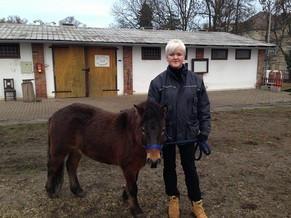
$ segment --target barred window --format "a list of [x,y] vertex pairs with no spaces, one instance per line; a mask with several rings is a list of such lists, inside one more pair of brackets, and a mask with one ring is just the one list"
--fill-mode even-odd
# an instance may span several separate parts
[[19,44],[0,44],[0,58],[20,58],[20,51]]
[[211,59],[214,60],[227,60],[228,56],[228,49],[212,49],[211,54]]
[[251,49],[236,49],[235,58],[236,59],[251,59]]
[[161,48],[159,47],[142,47],[142,60],[161,60]]

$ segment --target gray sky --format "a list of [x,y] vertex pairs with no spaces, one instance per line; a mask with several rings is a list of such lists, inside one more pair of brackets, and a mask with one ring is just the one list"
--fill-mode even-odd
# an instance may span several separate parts
[[112,15],[111,10],[114,0],[0,0],[0,18],[6,18],[11,15],[17,15],[22,18],[26,18],[31,24],[35,20],[40,19],[45,22],[57,22],[69,16],[73,16],[79,21],[85,24],[90,27],[107,27],[112,24],[114,20]]

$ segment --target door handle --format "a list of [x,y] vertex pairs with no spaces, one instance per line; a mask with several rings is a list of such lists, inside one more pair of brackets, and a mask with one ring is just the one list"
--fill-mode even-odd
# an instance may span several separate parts
[[82,71],[87,72],[91,71],[90,70],[89,66],[88,68],[83,68]]

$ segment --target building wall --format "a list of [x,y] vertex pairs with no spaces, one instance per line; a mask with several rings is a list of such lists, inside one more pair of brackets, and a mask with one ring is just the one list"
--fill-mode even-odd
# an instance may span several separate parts
[[252,49],[251,59],[247,60],[235,60],[235,49],[228,49],[228,60],[211,60],[211,49],[205,49],[205,58],[209,58],[209,73],[205,74],[204,77],[205,84],[208,90],[217,90],[240,89],[248,89],[256,87],[257,65],[258,57],[258,49]]
[[[257,49],[252,49],[252,55],[250,60],[235,60],[235,49],[229,49],[228,54],[228,60],[211,60],[211,49],[207,47],[204,51],[204,57],[209,59],[209,73],[205,74],[204,77],[205,84],[208,90],[216,90],[239,89],[255,88],[256,84],[257,71],[258,51]],[[141,60],[141,46],[133,46],[132,52],[133,58],[132,62],[133,66],[133,94],[141,94],[147,93],[150,82],[153,79],[161,72],[165,70],[167,65],[163,46],[161,50],[161,60]],[[0,64],[1,68],[0,77],[1,81],[0,86],[0,98],[4,99],[3,84],[3,78],[14,78],[18,98],[22,98],[22,91],[21,84],[23,79],[34,79],[33,69],[31,69],[31,73],[21,74],[21,62],[32,62],[32,51],[30,43],[20,43],[20,49],[21,59],[0,59]],[[51,44],[44,44],[44,60],[46,76],[46,88],[48,98],[54,97],[54,83],[53,62]],[[123,71],[124,67],[123,56],[123,47],[118,46],[117,55],[117,81],[118,95],[124,94],[124,76]],[[188,50],[188,59],[189,69],[191,69],[191,59],[195,57],[195,47],[190,47]]]
[[[47,98],[46,78],[46,73],[44,57],[44,45],[40,43],[34,43],[31,45],[32,49],[33,63],[35,87],[35,93],[37,98]],[[41,64],[40,71],[37,69],[37,65],[40,64]]]
[[53,63],[53,59],[52,48],[50,48],[51,44],[45,44],[44,47],[44,59],[46,75],[46,84],[47,94],[48,98],[52,98],[56,96],[55,95],[53,92],[55,90],[54,85],[54,80]]
[[161,49],[161,60],[142,60],[141,53],[141,46],[134,46],[132,50],[133,62],[133,94],[137,94],[146,93],[148,90],[150,82],[153,79],[161,72],[165,70],[166,66],[167,66],[165,57],[164,48]]
[[[204,58],[209,58],[209,72],[206,74],[204,74],[204,81],[206,86],[208,90],[219,90],[242,89],[256,88],[257,67],[258,55],[258,49],[252,49],[251,60],[235,60],[235,48],[228,49],[228,60],[211,60],[211,48],[206,48],[204,51]],[[159,73],[166,69],[167,64],[164,51],[164,47],[162,47],[161,60],[141,60],[141,47],[136,45],[133,49],[133,93],[138,94],[147,93],[149,85],[151,80],[155,78]],[[187,59],[189,69],[191,69],[191,59],[195,57],[195,49],[196,48],[192,47],[188,49],[188,61]]]
[[[27,73],[22,73],[21,70],[21,62],[25,62],[30,63],[32,64],[33,60],[32,59],[32,53],[31,44],[29,43],[21,43],[20,46],[20,59],[0,59],[0,91],[0,99],[4,99],[4,94],[3,79],[6,78],[13,78],[14,80],[15,87],[16,91],[16,97],[18,98],[22,98],[22,87],[21,85],[24,79],[34,79],[34,78],[33,66],[31,67],[31,71]],[[35,84],[34,86],[34,90],[35,88]],[[32,82],[34,83],[34,80]]]
[[123,47],[121,46],[117,46],[117,55],[116,53],[117,57],[117,88],[119,91],[118,90],[118,95],[122,95],[124,92],[124,82],[123,65],[124,67],[123,58]]
[[[270,58],[269,69],[272,70],[283,70],[283,71],[287,70],[287,67],[284,55],[283,54],[279,48],[276,48],[274,51],[270,52]],[[250,31],[242,33],[243,36],[255,39],[255,40],[264,41],[265,41],[265,38],[266,32],[261,30],[253,30],[251,31]],[[288,45],[290,45],[291,41],[291,36],[287,35],[283,38],[282,45],[284,51],[288,51]],[[274,34],[272,32],[271,37],[271,43],[276,43]]]
[[132,63],[133,57],[132,50],[132,46],[124,46],[123,49],[123,70],[124,80],[123,78],[124,92],[122,92],[126,95],[132,95],[133,93],[133,68]]

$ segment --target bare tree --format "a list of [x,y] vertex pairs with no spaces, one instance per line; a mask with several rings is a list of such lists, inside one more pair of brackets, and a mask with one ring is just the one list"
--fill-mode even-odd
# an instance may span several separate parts
[[27,19],[19,17],[20,16],[13,15],[12,16],[8,16],[6,20],[5,18],[0,19],[0,23],[14,23],[21,24],[25,24],[29,21]]
[[233,31],[234,33],[238,33],[239,32],[239,28],[238,28],[240,23],[246,20],[255,14],[256,12],[254,5],[255,1],[253,0],[236,0],[235,3],[235,7],[234,26]]
[[201,14],[208,19],[208,29],[212,31],[220,31],[233,32],[238,33],[238,24],[251,16],[255,13],[254,4],[255,0],[205,0],[203,9]]
[[173,0],[173,4],[175,5],[176,12],[179,16],[181,22],[182,30],[194,29],[193,24],[193,22],[191,26],[191,21],[193,21],[198,14],[198,10],[200,5],[198,1],[192,0]]
[[160,29],[168,29],[173,30],[177,29],[181,30],[182,28],[181,22],[179,18],[179,16],[174,8],[174,6],[171,1],[167,0],[151,0],[152,6],[153,7],[155,12],[154,15],[154,20],[155,28]]
[[139,21],[139,13],[141,10],[144,0],[120,0],[114,3],[112,10],[113,14],[119,26],[119,27],[128,28],[138,28],[140,27],[138,23]]
[[[270,18],[267,23],[267,29],[270,24],[270,34],[272,33],[274,37],[275,42],[278,46],[284,55],[285,55],[285,51],[282,47],[282,43],[284,39],[286,36],[291,34],[291,0],[259,0],[259,1],[262,6],[264,12],[268,13],[268,14]],[[267,42],[267,38],[266,36],[266,40]]]
[[[289,69],[289,74],[291,74],[291,52],[287,50],[285,46],[286,41],[286,37],[287,38],[291,36],[291,0],[259,0],[260,4],[262,5],[263,11],[264,11],[269,14],[268,24],[267,27],[270,26],[269,30],[269,32],[267,28],[267,36],[266,38],[270,37],[272,41],[276,43],[281,52],[284,56],[287,66],[288,71]],[[273,39],[270,35],[274,36]]]
[[153,16],[153,27],[160,29],[172,29],[191,30],[197,28],[195,21],[195,17],[198,15],[200,3],[200,0],[121,0],[113,6],[113,13],[120,27],[139,28],[138,22],[139,20],[139,13],[141,10],[143,3],[146,2],[152,10]]
[[69,16],[59,21],[59,25],[70,25],[78,27],[79,26],[87,26],[76,19],[75,18],[74,16]]

